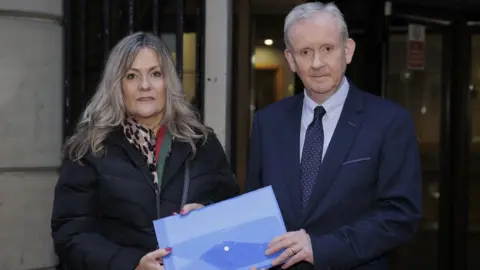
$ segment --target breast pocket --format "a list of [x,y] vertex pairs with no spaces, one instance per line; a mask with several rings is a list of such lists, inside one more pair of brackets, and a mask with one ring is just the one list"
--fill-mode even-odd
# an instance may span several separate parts
[[375,159],[368,156],[362,157],[354,157],[346,159],[342,164],[339,177],[346,180],[351,186],[360,187],[358,186],[368,187],[372,186],[376,180],[376,172]]
[[339,213],[343,213],[346,215],[353,213],[363,213],[369,206],[375,198],[376,192],[377,173],[375,164],[376,160],[368,156],[362,157],[355,157],[346,159],[342,164],[334,184],[336,192],[334,200],[338,202],[336,208]]
[[349,158],[345,159],[343,163],[342,164],[342,169],[365,168],[363,169],[373,169],[375,160],[370,156],[356,156]]
[[358,158],[346,161],[343,164],[342,162],[342,166],[343,166],[347,165],[361,162],[370,161],[371,159],[371,157],[365,157],[361,158]]

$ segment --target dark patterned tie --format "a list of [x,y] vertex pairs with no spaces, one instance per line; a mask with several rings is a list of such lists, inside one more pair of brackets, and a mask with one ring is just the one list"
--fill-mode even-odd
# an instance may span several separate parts
[[305,207],[310,196],[315,183],[322,160],[323,147],[324,141],[324,133],[322,119],[326,112],[322,106],[317,106],[314,111],[314,118],[308,127],[306,132],[302,155],[300,168],[301,172],[302,207]]

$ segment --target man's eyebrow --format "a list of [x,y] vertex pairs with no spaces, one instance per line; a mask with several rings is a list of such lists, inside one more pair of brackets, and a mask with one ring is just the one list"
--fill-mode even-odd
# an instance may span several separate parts
[[304,50],[311,49],[313,49],[309,46],[303,46],[305,47],[300,47],[298,50],[299,52]]

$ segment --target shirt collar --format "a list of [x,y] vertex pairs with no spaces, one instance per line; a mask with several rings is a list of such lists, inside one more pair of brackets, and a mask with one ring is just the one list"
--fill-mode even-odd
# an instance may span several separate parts
[[343,105],[347,97],[349,90],[349,85],[348,80],[344,77],[341,84],[339,89],[322,104],[318,104],[312,99],[308,95],[306,90],[304,90],[304,108],[308,110],[309,112],[313,113],[315,108],[320,105],[323,106],[326,112],[326,115],[333,110]]

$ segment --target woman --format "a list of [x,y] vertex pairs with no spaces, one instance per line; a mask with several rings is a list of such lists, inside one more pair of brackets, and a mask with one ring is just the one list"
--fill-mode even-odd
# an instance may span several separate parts
[[113,49],[106,64],[105,71],[96,93],[86,108],[73,136],[69,138],[64,147],[65,159],[56,188],[52,219],[52,233],[56,252],[66,269],[92,269],[137,270],[163,269],[161,262],[162,257],[174,251],[169,248],[158,249],[152,221],[176,213],[184,214],[211,202],[216,202],[238,195],[238,188],[222,147],[214,133],[201,124],[188,103],[184,100],[184,93],[171,56],[163,42],[155,36],[143,33],[136,33],[121,40]]

